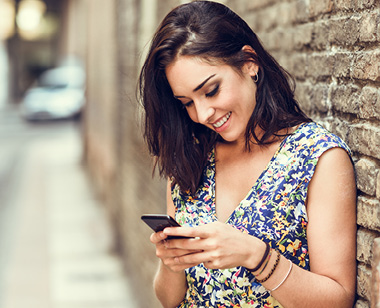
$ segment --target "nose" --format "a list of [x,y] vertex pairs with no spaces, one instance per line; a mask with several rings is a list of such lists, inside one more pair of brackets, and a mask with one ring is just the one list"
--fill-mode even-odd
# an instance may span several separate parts
[[196,105],[196,109],[198,121],[201,124],[209,124],[210,122],[210,120],[215,113],[215,109],[211,106],[206,103],[208,102],[204,102],[204,101],[197,104]]

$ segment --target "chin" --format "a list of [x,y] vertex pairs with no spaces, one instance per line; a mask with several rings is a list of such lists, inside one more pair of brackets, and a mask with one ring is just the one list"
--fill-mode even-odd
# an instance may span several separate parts
[[227,143],[231,144],[238,143],[241,141],[245,143],[245,137],[243,138],[237,138],[236,136],[234,137],[235,136],[225,135],[219,134],[219,135],[224,142]]
[[231,143],[237,141],[235,139],[231,138],[227,138],[220,135],[223,141],[227,143]]

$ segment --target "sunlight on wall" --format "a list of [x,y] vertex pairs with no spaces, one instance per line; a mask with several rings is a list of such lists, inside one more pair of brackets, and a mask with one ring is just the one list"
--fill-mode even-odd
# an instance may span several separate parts
[[12,36],[14,33],[14,29],[15,7],[14,0],[0,0],[0,40],[5,40]]
[[19,4],[18,12],[16,18],[16,22],[20,32],[20,35],[24,38],[28,39],[32,39],[38,35],[40,25],[44,14],[46,10],[46,4],[39,0],[22,0]]
[[57,19],[51,14],[46,14],[46,5],[43,1],[39,0],[22,0],[19,5],[18,12],[16,18],[16,22],[20,36],[26,40],[33,40],[47,38],[51,36],[57,31],[58,25]]

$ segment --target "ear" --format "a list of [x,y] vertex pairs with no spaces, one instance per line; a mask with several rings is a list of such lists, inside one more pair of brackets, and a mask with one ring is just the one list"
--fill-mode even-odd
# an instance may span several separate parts
[[[257,75],[259,70],[259,65],[258,65],[253,57],[251,57],[244,65],[243,70],[248,73],[251,77],[253,77]],[[256,53],[254,49],[249,45],[246,45],[242,47],[242,51],[248,54],[252,54],[256,55]]]

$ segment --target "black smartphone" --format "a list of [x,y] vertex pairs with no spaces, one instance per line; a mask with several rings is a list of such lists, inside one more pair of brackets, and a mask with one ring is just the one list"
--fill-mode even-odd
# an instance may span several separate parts
[[[180,227],[180,226],[171,216],[164,214],[145,214],[141,216],[142,220],[156,232],[157,232],[161,231],[167,227]],[[169,236],[168,239],[171,239],[184,238],[186,237],[176,236]]]

